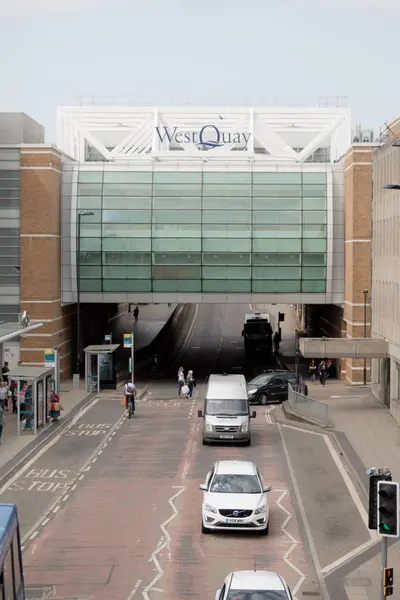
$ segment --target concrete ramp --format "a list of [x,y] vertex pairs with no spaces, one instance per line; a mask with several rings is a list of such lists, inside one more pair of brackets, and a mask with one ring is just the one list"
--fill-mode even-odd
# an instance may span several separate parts
[[333,358],[385,358],[387,355],[386,341],[382,339],[370,338],[299,338],[300,353],[307,358],[322,358],[326,357]]

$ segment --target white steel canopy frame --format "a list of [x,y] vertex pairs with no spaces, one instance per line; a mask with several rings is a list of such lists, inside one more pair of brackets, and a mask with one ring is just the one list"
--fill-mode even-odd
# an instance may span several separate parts
[[303,163],[319,148],[329,149],[329,162],[334,162],[342,156],[351,143],[351,131],[350,112],[348,108],[193,108],[147,108],[125,107],[72,106],[58,108],[57,146],[64,152],[81,163],[86,162],[88,145],[95,149],[103,160],[118,163],[134,162],[144,158],[171,158],[175,160],[190,157],[210,160],[224,158],[235,159],[247,157],[251,159],[276,162]]

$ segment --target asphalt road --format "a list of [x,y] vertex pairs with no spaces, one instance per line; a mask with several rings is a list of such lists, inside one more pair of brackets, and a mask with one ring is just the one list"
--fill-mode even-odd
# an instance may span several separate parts
[[[199,383],[193,401],[178,399],[173,369],[172,378],[150,382],[147,395],[139,402],[134,420],[127,420],[118,393],[96,399],[66,432],[53,440],[0,490],[1,500],[17,502],[24,539],[24,561],[28,598],[63,598],[131,600],[135,597],[146,600],[214,598],[226,575],[234,569],[275,569],[287,580],[297,600],[306,596],[321,597],[315,564],[322,568],[338,561],[368,538],[359,508],[355,503],[342,472],[325,442],[314,434],[277,426],[270,408],[257,408],[257,418],[252,421],[252,446],[248,448],[224,446],[201,446],[202,420],[196,416],[204,397],[204,381],[211,372],[245,372],[241,331],[246,306],[201,306],[191,337],[178,362],[186,369],[193,369]],[[266,483],[272,486],[270,494],[270,534],[266,537],[250,534],[201,534],[201,494],[199,487],[213,463],[222,458],[252,460],[257,463]]]

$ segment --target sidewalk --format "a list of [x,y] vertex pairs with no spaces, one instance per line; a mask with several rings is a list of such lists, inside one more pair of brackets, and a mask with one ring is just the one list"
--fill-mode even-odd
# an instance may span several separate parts
[[[340,381],[328,379],[325,388],[319,384],[309,384],[309,396],[328,404],[330,420],[346,458],[354,470],[366,493],[365,501],[368,497],[368,477],[365,472],[367,468],[388,466],[392,473],[393,481],[400,481],[400,430],[391,416],[389,410],[374,399],[368,387],[351,387]],[[349,600],[375,600],[380,597],[380,558],[379,554],[347,575],[344,581]],[[388,566],[393,567],[396,573],[400,571],[400,544],[395,544],[388,550]]]

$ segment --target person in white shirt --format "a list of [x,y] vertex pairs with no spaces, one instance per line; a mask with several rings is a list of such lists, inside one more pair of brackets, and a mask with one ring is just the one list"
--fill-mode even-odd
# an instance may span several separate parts
[[180,367],[178,371],[178,397],[180,397],[182,388],[185,384],[185,379],[183,367]]
[[128,409],[129,402],[131,399],[132,403],[132,410],[135,411],[135,398],[137,391],[135,384],[134,384],[130,382],[126,384],[125,383],[124,389],[125,401],[126,409]]

